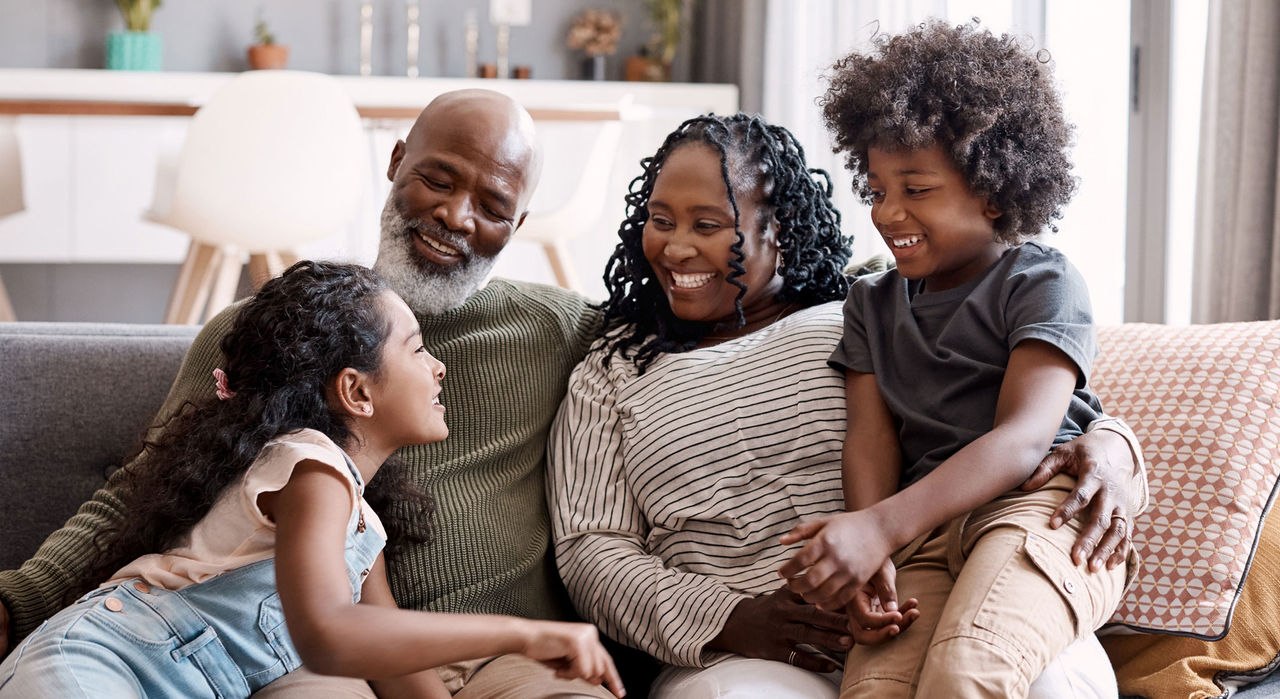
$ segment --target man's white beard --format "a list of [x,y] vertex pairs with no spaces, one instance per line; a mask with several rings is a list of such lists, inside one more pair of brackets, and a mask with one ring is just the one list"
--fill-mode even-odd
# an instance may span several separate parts
[[[497,258],[476,255],[465,238],[439,225],[433,220],[408,221],[396,208],[393,196],[389,194],[381,216],[381,235],[378,255],[373,268],[417,315],[437,315],[460,306],[478,290],[488,276]],[[420,255],[414,248],[414,238],[420,228],[459,251],[463,258],[461,263],[451,266],[442,266]]]

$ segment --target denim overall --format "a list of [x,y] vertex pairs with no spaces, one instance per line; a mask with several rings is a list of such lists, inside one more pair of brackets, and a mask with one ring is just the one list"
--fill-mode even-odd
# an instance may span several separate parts
[[[0,667],[0,698],[146,697],[245,697],[302,665],[287,629],[275,582],[274,559],[268,559],[227,572],[176,592],[150,587],[139,578],[95,590],[50,619],[20,645]],[[363,514],[358,507],[349,523],[344,555],[354,603],[360,600],[361,586],[385,541],[372,526],[366,527]],[[345,459],[361,494],[365,485],[350,458]]]

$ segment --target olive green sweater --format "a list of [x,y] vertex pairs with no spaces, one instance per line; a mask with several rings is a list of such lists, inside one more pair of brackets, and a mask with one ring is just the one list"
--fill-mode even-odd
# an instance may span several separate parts
[[[393,592],[402,607],[442,611],[510,614],[532,618],[569,618],[572,613],[554,566],[544,488],[545,450],[549,426],[564,395],[569,374],[588,349],[599,316],[581,296],[543,285],[495,280],[458,308],[438,316],[419,316],[426,347],[448,367],[441,397],[451,435],[442,442],[400,451],[418,481],[432,493],[437,505],[432,543],[406,551],[389,571]],[[89,556],[92,534],[104,523],[127,517],[109,481],[19,569],[0,573],[0,600],[10,612],[14,643],[60,609],[63,596]],[[157,425],[187,401],[213,393],[211,371],[221,363],[219,343],[228,330],[238,307],[234,306],[212,319],[193,342],[159,415]]]

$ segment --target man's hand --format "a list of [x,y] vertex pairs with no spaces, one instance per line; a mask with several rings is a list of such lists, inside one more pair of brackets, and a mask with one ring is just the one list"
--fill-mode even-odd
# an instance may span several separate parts
[[0,659],[2,659],[7,655],[9,648],[9,631],[10,621],[8,612],[3,603],[0,603]]
[[829,649],[838,657],[843,657],[854,643],[849,634],[849,619],[845,614],[824,611],[806,602],[784,586],[770,593],[741,601],[734,608],[720,633],[708,645],[710,649],[731,652],[744,656],[779,661],[819,673],[831,672],[839,668],[832,661],[797,647],[802,644]]
[[1083,520],[1083,528],[1072,550],[1073,561],[1078,565],[1087,559],[1090,571],[1097,571],[1104,565],[1110,570],[1126,561],[1130,543],[1133,513],[1129,512],[1129,483],[1136,467],[1128,442],[1112,430],[1096,429],[1056,448],[1044,458],[1020,489],[1028,492],[1040,488],[1059,472],[1076,476],[1077,485],[1051,516],[1050,526],[1055,529],[1079,514]]

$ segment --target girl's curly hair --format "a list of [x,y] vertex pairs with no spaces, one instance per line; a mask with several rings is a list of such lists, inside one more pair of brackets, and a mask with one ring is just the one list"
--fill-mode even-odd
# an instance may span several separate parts
[[653,156],[641,159],[642,173],[631,182],[626,198],[627,214],[619,229],[619,242],[605,269],[604,281],[610,297],[599,306],[605,314],[600,333],[602,338],[623,324],[631,327],[605,340],[610,348],[606,363],[616,354],[633,361],[641,373],[653,360],[664,353],[689,351],[709,332],[714,324],[681,320],[675,316],[643,252],[643,230],[649,216],[648,205],[657,177],[670,154],[682,146],[695,143],[711,146],[721,157],[721,173],[733,212],[736,236],[726,280],[740,289],[735,300],[738,328],[745,324],[740,302],[748,288],[737,279],[745,273],[742,234],[737,197],[749,194],[755,187],[763,196],[762,216],[772,216],[778,225],[777,241],[783,285],[776,297],[778,301],[806,306],[844,298],[849,286],[843,271],[851,253],[851,239],[840,232],[840,215],[831,202],[832,185],[825,170],[808,168],[802,147],[787,129],[768,124],[758,116],[739,113],[731,116],[704,115],[687,120],[671,133]]
[[1056,221],[1077,187],[1067,152],[1072,140],[1072,128],[1065,120],[1061,100],[1053,84],[1047,51],[1033,56],[1018,38],[1005,34],[997,37],[974,22],[953,27],[934,19],[898,36],[875,36],[871,52],[852,53],[837,61],[829,72],[829,89],[819,101],[826,125],[835,138],[834,151],[846,153],[846,164],[853,176],[855,189],[866,203],[871,204],[871,191],[867,181],[867,154],[872,147],[888,150],[919,149],[941,144],[964,175],[972,192],[996,206],[1003,213],[994,223],[998,240],[1018,244],[1047,227],[1057,233]]
[[[121,566],[141,555],[168,550],[181,542],[231,484],[240,478],[270,439],[307,427],[322,432],[343,448],[353,439],[347,420],[326,401],[327,386],[339,372],[348,367],[377,375],[390,326],[377,301],[389,286],[372,272],[362,266],[302,261],[268,283],[239,310],[232,327],[221,343],[228,389],[235,394],[225,401],[210,397],[181,407],[154,440],[145,440],[140,453],[121,476],[120,499],[128,519],[97,533],[98,556],[69,593],[70,598],[107,578]],[[381,468],[366,490],[366,500],[383,515],[389,539],[388,555],[393,555],[408,544],[427,541],[433,504],[429,496],[410,481],[405,466],[394,457]]]

